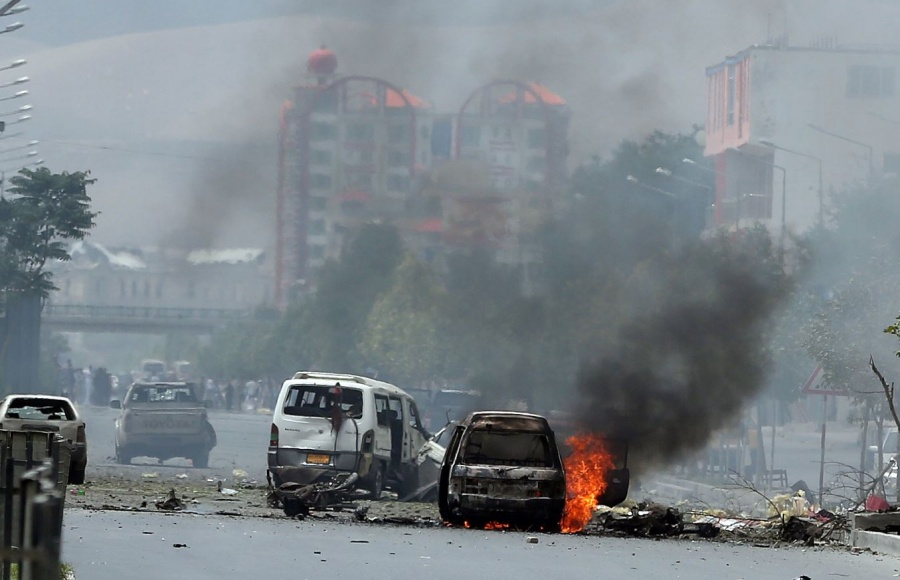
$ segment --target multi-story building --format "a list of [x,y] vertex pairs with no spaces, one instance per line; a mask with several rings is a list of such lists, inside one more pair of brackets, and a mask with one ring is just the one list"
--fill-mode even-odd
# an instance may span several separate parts
[[276,301],[283,306],[291,286],[306,279],[329,258],[338,258],[346,232],[361,221],[374,219],[395,220],[405,215],[415,175],[431,163],[431,107],[426,101],[382,79],[365,76],[336,76],[337,59],[333,52],[323,47],[309,55],[308,66],[311,82],[295,87],[293,98],[283,106],[280,143],[276,271]]
[[737,227],[759,222],[767,225],[776,234],[786,230],[801,231],[826,221],[830,192],[865,183],[882,172],[900,172],[900,145],[896,138],[900,125],[900,93],[896,84],[900,50],[841,47],[830,41],[806,48],[779,45],[754,45],[707,69],[708,91],[705,155],[715,158],[716,184],[715,225]]
[[339,257],[347,233],[365,221],[378,220],[398,225],[412,247],[428,260],[446,250],[475,245],[489,245],[503,262],[526,265],[535,259],[527,238],[550,213],[553,197],[561,190],[566,176],[568,109],[563,100],[538,83],[494,82],[473,92],[456,114],[438,114],[428,102],[383,79],[359,75],[337,76],[337,56],[323,47],[310,55],[308,62],[309,82],[294,88],[293,98],[284,104],[281,117],[276,258],[276,303],[284,307],[295,284],[314,285],[316,271],[328,259]]

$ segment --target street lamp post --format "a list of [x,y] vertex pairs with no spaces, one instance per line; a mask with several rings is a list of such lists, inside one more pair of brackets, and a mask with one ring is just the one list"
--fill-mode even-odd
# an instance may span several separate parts
[[671,198],[675,199],[679,199],[679,196],[665,190],[652,186],[643,183],[634,176],[629,174],[626,178],[627,181],[645,189],[656,192]]
[[797,155],[803,157],[811,159],[817,162],[818,168],[818,183],[819,223],[820,227],[824,227],[824,203],[823,180],[823,162],[821,158],[805,153],[780,146],[767,139],[760,139],[758,143],[765,145],[774,149]]
[[874,150],[873,146],[833,132],[811,123],[807,123],[808,127],[816,131],[835,138],[861,147],[867,150],[868,160],[868,181],[871,183],[874,177]]
[[701,188],[706,191],[706,198],[704,201],[704,230],[713,228],[714,224],[714,219],[711,211],[715,205],[710,205],[714,196],[714,188],[707,184],[705,184],[679,176],[675,175],[672,170],[664,167],[657,167],[654,172],[659,174],[678,181],[692,186]]
[[6,65],[0,67],[0,71],[3,71],[12,69],[17,68],[26,64],[28,62],[24,59],[18,59],[13,61]]

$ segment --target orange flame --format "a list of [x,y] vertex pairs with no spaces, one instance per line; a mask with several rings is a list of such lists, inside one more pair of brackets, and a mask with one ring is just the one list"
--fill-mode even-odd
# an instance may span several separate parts
[[510,528],[510,525],[508,523],[500,522],[486,522],[483,529],[488,530],[505,530]]
[[468,529],[479,528],[485,530],[505,530],[510,529],[510,524],[504,522],[494,521],[487,522],[483,524],[474,524],[468,521],[464,521],[463,526]]
[[573,451],[565,460],[567,497],[563,517],[561,521],[561,530],[565,533],[575,533],[581,531],[590,520],[597,503],[597,497],[604,492],[607,486],[606,472],[614,467],[612,455],[607,451],[605,442],[600,436],[593,434],[577,434],[566,439],[566,443]]

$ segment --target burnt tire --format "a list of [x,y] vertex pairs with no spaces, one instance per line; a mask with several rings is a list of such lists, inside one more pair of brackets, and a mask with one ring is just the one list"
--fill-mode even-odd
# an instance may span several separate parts
[[85,480],[85,466],[77,467],[70,468],[68,482],[69,484],[78,485],[84,484]]
[[384,486],[384,470],[382,462],[375,460],[373,463],[368,477],[367,488],[371,494],[373,500],[379,500],[381,496]]
[[194,468],[207,468],[209,464],[209,457],[210,451],[206,449],[195,451],[191,458],[192,464]]

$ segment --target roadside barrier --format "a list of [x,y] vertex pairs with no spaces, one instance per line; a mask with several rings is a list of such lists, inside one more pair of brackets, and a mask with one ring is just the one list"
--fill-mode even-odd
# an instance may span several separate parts
[[63,509],[68,478],[71,447],[56,433],[37,431],[16,432],[0,430],[0,525],[0,580],[58,580],[60,572],[60,557]]

